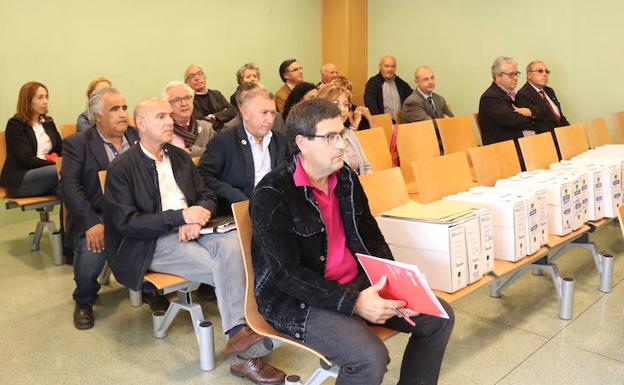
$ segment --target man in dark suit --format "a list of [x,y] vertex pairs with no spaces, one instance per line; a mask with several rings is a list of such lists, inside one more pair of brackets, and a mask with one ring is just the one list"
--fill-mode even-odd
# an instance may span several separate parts
[[199,164],[199,171],[202,176],[207,187],[218,195],[218,211],[219,215],[231,213],[230,205],[235,202],[250,199],[257,183],[270,171],[285,162],[288,150],[285,134],[272,129],[276,112],[276,108],[273,94],[261,86],[257,85],[241,95],[239,107],[242,120],[239,125],[227,128],[218,133],[208,144]]
[[215,130],[220,130],[224,124],[236,116],[236,112],[234,108],[225,98],[221,92],[217,90],[207,89],[206,84],[206,77],[202,68],[196,65],[191,65],[185,70],[184,77],[185,83],[189,85],[195,92],[194,101],[194,118],[202,120],[206,120],[210,122]]
[[412,88],[404,81],[396,75],[396,57],[387,55],[381,58],[379,65],[379,73],[368,80],[365,87],[364,98],[365,106],[369,108],[370,113],[374,115],[388,113],[392,116],[395,112],[399,112],[404,101],[412,92]]
[[[88,112],[95,126],[81,133],[70,136],[64,141],[64,150],[60,186],[61,197],[67,210],[66,243],[75,250],[74,265],[74,278],[76,285],[73,295],[76,304],[73,318],[74,326],[78,329],[90,329],[94,324],[92,305],[95,303],[100,286],[97,280],[105,262],[104,243],[104,227],[102,215],[103,197],[98,172],[108,168],[109,162],[128,149],[138,140],[136,130],[128,125],[127,105],[124,96],[114,88],[103,88],[94,92],[89,99]],[[163,307],[164,299],[157,303],[153,301],[156,306]]]
[[540,61],[532,61],[527,67],[527,81],[517,94],[516,101],[518,106],[528,108],[532,111],[535,128],[536,133],[553,132],[555,127],[566,126],[570,124],[564,115],[559,101],[557,98],[553,89],[547,86],[549,78],[550,71],[546,65]]
[[483,93],[480,99],[478,116],[482,135],[482,141],[484,145],[509,140],[516,140],[521,137],[534,134],[534,123],[532,119],[532,111],[528,108],[521,108],[516,105],[516,88],[520,72],[517,70],[518,64],[513,58],[500,56],[494,62],[491,69],[493,81],[489,88]]
[[406,123],[454,116],[443,97],[438,94],[433,92],[435,88],[435,77],[432,69],[426,66],[416,68],[415,79],[416,88],[408,98],[403,103],[401,110],[401,123]]

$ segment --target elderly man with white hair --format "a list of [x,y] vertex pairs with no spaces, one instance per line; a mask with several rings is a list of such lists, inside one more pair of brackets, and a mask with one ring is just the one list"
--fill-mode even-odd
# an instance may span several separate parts
[[174,135],[171,143],[180,148],[187,150],[192,157],[201,156],[207,144],[215,134],[212,124],[204,120],[197,119],[193,116],[194,106],[194,90],[186,84],[180,81],[172,81],[165,86],[162,94],[162,98],[168,101],[172,109],[172,117],[174,124]]

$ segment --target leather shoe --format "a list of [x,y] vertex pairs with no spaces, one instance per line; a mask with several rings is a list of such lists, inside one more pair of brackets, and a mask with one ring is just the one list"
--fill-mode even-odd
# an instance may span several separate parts
[[256,333],[247,326],[245,325],[232,337],[228,339],[224,351],[224,355],[226,359],[230,358],[241,353],[243,353],[251,347],[259,342],[267,338]]
[[147,303],[152,311],[167,311],[168,307],[169,307],[169,303],[168,299],[164,296],[159,295],[155,292],[143,292],[142,296],[143,302]]
[[200,284],[199,288],[195,291],[200,299],[213,302],[217,299],[216,295],[215,290],[212,286],[205,284]]
[[257,384],[269,385],[276,384],[282,384],[286,376],[284,372],[270,365],[261,358],[258,357],[238,363],[232,364],[230,368],[231,374],[235,376],[248,379]]
[[76,304],[73,316],[73,322],[76,329],[82,330],[91,329],[94,325],[94,318],[93,313],[92,306],[88,304],[80,304],[76,303]]

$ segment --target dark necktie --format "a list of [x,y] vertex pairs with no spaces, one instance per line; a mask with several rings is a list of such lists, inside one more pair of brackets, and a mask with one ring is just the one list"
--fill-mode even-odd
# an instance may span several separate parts
[[437,112],[431,96],[430,96],[426,98],[433,112],[433,117],[436,118],[437,118]]
[[547,98],[545,93],[544,90],[539,91],[539,92],[546,104],[550,110],[557,124],[560,122],[561,118],[561,117],[554,109],[550,102]]

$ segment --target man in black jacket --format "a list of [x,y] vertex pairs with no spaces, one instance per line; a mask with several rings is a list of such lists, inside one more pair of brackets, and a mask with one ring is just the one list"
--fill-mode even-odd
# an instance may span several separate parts
[[[123,95],[114,88],[103,88],[94,92],[89,99],[88,112],[95,125],[86,131],[66,138],[63,144],[65,150],[63,158],[60,186],[61,197],[67,210],[66,235],[66,244],[75,250],[74,265],[74,278],[76,285],[73,295],[76,304],[73,318],[74,326],[78,329],[90,329],[94,324],[92,305],[95,303],[100,286],[97,280],[105,262],[104,245],[104,234],[105,230],[102,217],[103,195],[98,174],[100,170],[107,170],[110,161],[130,148],[138,139],[135,128],[128,127],[127,103]],[[154,295],[144,296],[147,302],[159,309],[165,308],[169,304],[163,297],[158,301]]]
[[191,87],[196,92],[193,100],[194,108],[193,114],[196,119],[205,120],[212,123],[214,130],[220,130],[224,124],[236,116],[236,109],[228,102],[220,91],[206,88],[206,77],[202,68],[196,65],[190,65],[186,70],[184,74],[185,83]]
[[553,140],[557,143],[553,128],[570,125],[563,113],[560,102],[557,98],[553,89],[547,86],[550,72],[546,64],[541,61],[533,61],[527,65],[527,81],[517,94],[516,99],[518,107],[527,107],[532,111],[535,128],[536,133],[552,132]]
[[241,121],[238,125],[227,128],[218,133],[207,145],[206,150],[202,155],[199,166],[199,170],[208,188],[216,193],[219,199],[218,211],[220,215],[229,214],[231,204],[240,201],[250,199],[257,184],[268,172],[285,162],[288,152],[285,135],[273,128],[276,113],[276,109],[273,94],[261,86],[247,83],[246,88],[250,88],[241,95],[239,105]]
[[393,114],[400,111],[402,104],[405,100],[412,92],[412,88],[404,81],[396,75],[396,70],[397,66],[395,57],[387,55],[381,58],[379,65],[379,73],[368,80],[365,87],[364,98],[365,105],[373,115],[379,114],[388,113],[394,118]]
[[120,283],[134,290],[139,290],[146,270],[179,275],[191,281],[212,285],[215,289],[224,333],[229,336],[224,355],[235,360],[230,369],[233,374],[264,384],[282,383],[285,374],[261,360],[252,356],[263,350],[258,346],[271,347],[270,340],[256,334],[245,325],[244,310],[245,278],[237,232],[200,235],[200,228],[207,223],[216,209],[214,194],[206,188],[191,159],[186,151],[170,144],[173,136],[173,124],[170,104],[160,98],[150,98],[138,103],[135,112],[135,118],[141,141],[111,163],[108,171],[104,204],[104,219],[106,227],[106,249],[112,270]]
[[295,158],[268,174],[258,185],[251,201],[250,211],[253,225],[252,255],[256,279],[255,292],[259,310],[270,324],[279,331],[322,353],[340,367],[337,384],[381,385],[389,359],[387,348],[364,321],[380,324],[399,331],[412,333],[403,356],[400,384],[436,384],[444,352],[453,327],[454,319],[450,306],[441,300],[449,316],[448,320],[414,313],[407,309],[401,309],[416,322],[414,327],[397,317],[394,310],[404,308],[406,302],[384,299],[377,294],[387,282],[383,279],[371,286],[354,256],[357,252],[392,260],[392,255],[369,209],[367,199],[354,171],[344,165],[345,131],[338,107],[326,100],[314,99],[295,105],[287,119],[288,143]]

